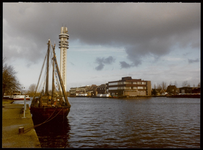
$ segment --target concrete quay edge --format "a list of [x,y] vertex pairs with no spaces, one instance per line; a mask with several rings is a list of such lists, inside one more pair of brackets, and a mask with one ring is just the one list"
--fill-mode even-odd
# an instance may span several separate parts
[[[29,105],[27,103],[27,107],[25,113],[25,119],[24,116],[23,110],[24,106],[23,104],[3,104],[2,107],[2,148],[41,148],[41,146],[38,137],[34,128],[31,127],[35,127],[34,126],[31,114],[29,109]],[[24,127],[24,130],[29,132],[19,133],[19,127]]]

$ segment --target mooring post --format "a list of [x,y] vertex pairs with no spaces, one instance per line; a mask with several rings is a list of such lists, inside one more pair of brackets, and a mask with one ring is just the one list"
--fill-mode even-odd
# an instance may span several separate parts
[[25,116],[26,104],[26,94],[24,97],[24,117],[22,118],[27,118]]

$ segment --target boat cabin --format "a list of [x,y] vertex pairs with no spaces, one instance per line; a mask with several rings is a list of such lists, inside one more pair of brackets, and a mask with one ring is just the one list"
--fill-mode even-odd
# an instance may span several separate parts
[[12,95],[21,95],[21,91],[14,91],[13,90]]

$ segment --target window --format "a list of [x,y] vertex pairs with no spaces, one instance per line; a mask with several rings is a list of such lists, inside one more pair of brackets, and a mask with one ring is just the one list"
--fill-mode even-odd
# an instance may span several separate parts
[[124,84],[124,82],[118,82],[118,85],[120,85]]
[[118,87],[118,89],[124,89],[126,87]]
[[137,82],[137,84],[141,84],[141,82]]
[[119,88],[117,87],[109,87],[109,90],[117,90]]
[[131,87],[124,87],[124,89],[131,89]]
[[137,87],[133,87],[133,89],[139,89]]
[[138,89],[142,89],[144,88],[139,86]]
[[137,84],[137,82],[133,82],[133,84]]
[[125,82],[125,84],[131,84],[131,82]]
[[118,82],[113,82],[115,83],[109,83],[109,85],[118,85]]
[[146,85],[146,82],[142,82],[143,85]]

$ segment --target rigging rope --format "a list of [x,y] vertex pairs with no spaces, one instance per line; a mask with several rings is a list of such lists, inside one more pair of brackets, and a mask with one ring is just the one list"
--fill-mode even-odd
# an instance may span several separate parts
[[41,76],[45,62],[47,55],[46,53],[44,60],[41,70],[40,74],[37,85],[35,91],[33,98],[33,100],[34,100],[37,90],[38,86]]

